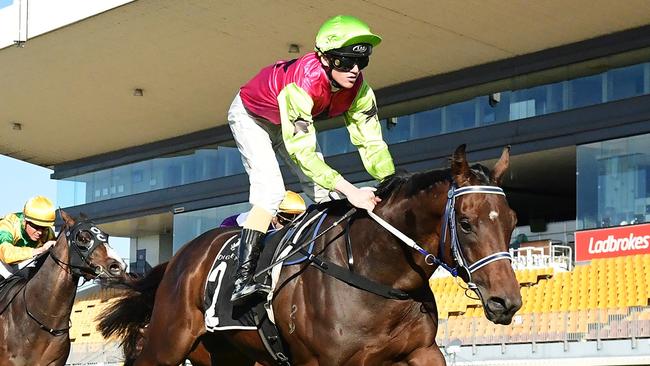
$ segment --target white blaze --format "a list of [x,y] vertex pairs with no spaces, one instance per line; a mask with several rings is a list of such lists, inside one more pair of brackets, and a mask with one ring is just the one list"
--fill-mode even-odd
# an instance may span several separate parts
[[493,221],[495,221],[498,217],[499,216],[498,212],[494,211],[491,211],[489,214],[489,219]]
[[117,252],[111,247],[109,245],[105,245],[107,253],[108,256],[116,261],[121,265],[122,269],[122,270],[126,270],[127,265]]

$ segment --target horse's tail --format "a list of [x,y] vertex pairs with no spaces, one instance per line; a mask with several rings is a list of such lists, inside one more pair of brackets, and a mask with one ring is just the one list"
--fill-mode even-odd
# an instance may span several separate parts
[[107,285],[109,286],[128,289],[126,295],[117,299],[97,316],[100,321],[97,327],[105,339],[114,336],[120,339],[124,354],[127,360],[135,358],[139,352],[138,343],[142,342],[143,330],[150,321],[154,304],[155,294],[165,272],[168,262],[155,266],[146,276],[139,279],[132,279]]

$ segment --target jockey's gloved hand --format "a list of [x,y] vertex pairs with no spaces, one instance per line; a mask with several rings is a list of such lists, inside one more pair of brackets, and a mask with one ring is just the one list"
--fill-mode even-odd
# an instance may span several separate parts
[[39,255],[45,252],[55,245],[56,243],[56,241],[52,240],[47,242],[40,247],[34,249],[33,254],[34,256]]
[[380,202],[380,198],[375,196],[374,189],[370,188],[359,189],[342,178],[336,182],[335,189],[340,192],[346,195],[347,199],[353,206],[370,211],[374,210],[376,204]]

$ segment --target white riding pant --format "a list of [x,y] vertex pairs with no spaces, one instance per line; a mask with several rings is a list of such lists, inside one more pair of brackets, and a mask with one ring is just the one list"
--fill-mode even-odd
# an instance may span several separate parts
[[6,279],[10,277],[19,270],[25,267],[36,267],[34,262],[32,258],[28,259],[13,265],[7,264],[1,261],[0,262],[0,279]]
[[[304,193],[315,202],[321,202],[329,200],[328,195],[329,191],[311,181],[291,159],[284,145],[282,135],[281,126],[273,124],[267,121],[258,121],[247,112],[238,93],[230,107],[228,114],[229,125],[241,155],[243,164],[249,177],[250,186],[249,201],[252,205],[262,208],[275,215],[285,195],[285,187],[276,155],[276,151],[299,179]],[[318,156],[323,159],[318,143],[316,149]]]

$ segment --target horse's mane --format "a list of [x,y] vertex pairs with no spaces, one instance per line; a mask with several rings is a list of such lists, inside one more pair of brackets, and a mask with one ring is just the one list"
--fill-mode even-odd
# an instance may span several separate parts
[[[377,187],[376,195],[383,199],[387,198],[399,191],[405,196],[409,197],[421,191],[430,189],[439,182],[452,182],[451,168],[432,170],[422,172],[410,173],[404,170],[401,170],[383,180]],[[479,184],[489,184],[490,180],[490,170],[486,167],[480,164],[476,164],[471,167],[470,172]]]

